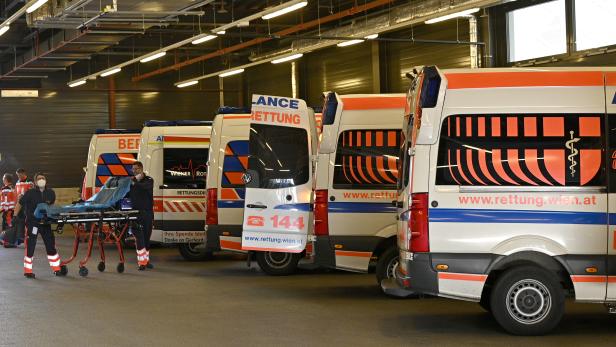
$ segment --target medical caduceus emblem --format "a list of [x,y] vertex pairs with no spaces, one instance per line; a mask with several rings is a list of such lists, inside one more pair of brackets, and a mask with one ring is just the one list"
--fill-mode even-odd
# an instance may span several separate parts
[[575,161],[575,156],[577,156],[579,152],[574,146],[576,142],[580,141],[580,138],[574,138],[574,131],[570,131],[570,135],[571,139],[565,143],[566,148],[570,150],[570,154],[567,158],[570,163],[569,170],[570,168],[571,177],[574,177],[575,172],[576,172],[575,168],[578,164],[576,160]]

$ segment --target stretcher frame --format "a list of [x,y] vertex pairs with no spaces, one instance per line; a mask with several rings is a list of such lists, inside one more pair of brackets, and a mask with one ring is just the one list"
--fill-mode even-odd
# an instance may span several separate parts
[[79,276],[86,277],[90,271],[86,266],[91,257],[94,244],[95,234],[100,254],[100,261],[97,268],[101,273],[106,269],[105,260],[104,243],[114,243],[118,249],[119,255],[119,262],[116,269],[118,273],[123,273],[125,268],[124,264],[125,260],[122,245],[122,241],[129,227],[138,217],[139,211],[135,210],[111,210],[107,211],[98,211],[80,212],[60,213],[58,218],[47,218],[57,222],[56,233],[62,234],[65,225],[72,225],[74,232],[73,248],[71,257],[61,262],[62,267],[67,265],[76,259],[81,241],[81,236],[83,229],[82,225],[86,225],[87,241],[87,248],[86,255],[79,262]]

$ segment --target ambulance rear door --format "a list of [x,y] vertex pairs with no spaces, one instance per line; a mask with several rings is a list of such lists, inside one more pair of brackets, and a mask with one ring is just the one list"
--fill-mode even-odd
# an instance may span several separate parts
[[211,130],[211,126],[172,126],[163,128],[162,143],[162,182],[154,182],[160,188],[162,195],[162,243],[199,243],[204,242],[205,230],[205,206],[206,200],[205,183]]
[[245,204],[242,239],[242,250],[299,253],[306,248],[308,230],[312,223],[313,181],[314,160],[316,152],[316,127],[312,110],[308,108],[304,100],[261,95],[253,95],[252,102],[249,142],[249,153],[248,170],[244,177],[246,185]]

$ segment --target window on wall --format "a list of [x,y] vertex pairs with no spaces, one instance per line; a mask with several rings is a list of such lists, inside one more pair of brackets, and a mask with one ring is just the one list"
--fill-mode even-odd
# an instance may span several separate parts
[[351,130],[343,132],[339,137],[334,171],[333,188],[338,189],[395,189],[398,172],[398,158],[401,141],[401,130],[387,129],[385,130]]
[[582,50],[606,46],[616,44],[616,26],[614,22],[616,19],[616,0],[575,0],[575,16],[576,50]]
[[511,11],[507,13],[508,58],[509,62],[514,62],[555,55],[562,54],[567,52],[566,36],[566,21],[565,0],[557,0]]
[[604,116],[599,114],[565,115],[549,114],[498,115],[451,115],[444,120],[438,154],[436,183],[440,185],[489,186],[605,186],[604,153]]

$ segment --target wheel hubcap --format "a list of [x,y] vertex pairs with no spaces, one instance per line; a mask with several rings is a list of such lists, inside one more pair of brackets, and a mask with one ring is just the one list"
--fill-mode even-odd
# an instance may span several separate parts
[[281,268],[286,267],[290,260],[292,256],[290,253],[272,252],[267,252],[265,258],[269,266],[275,268]]
[[517,321],[523,324],[535,324],[543,320],[548,314],[552,305],[550,293],[546,286],[541,282],[531,279],[526,279],[517,282],[510,288],[507,295],[506,302],[509,314]]
[[399,266],[399,257],[395,257],[389,262],[387,268],[387,272],[386,274],[388,279],[397,278],[396,274],[398,266]]

